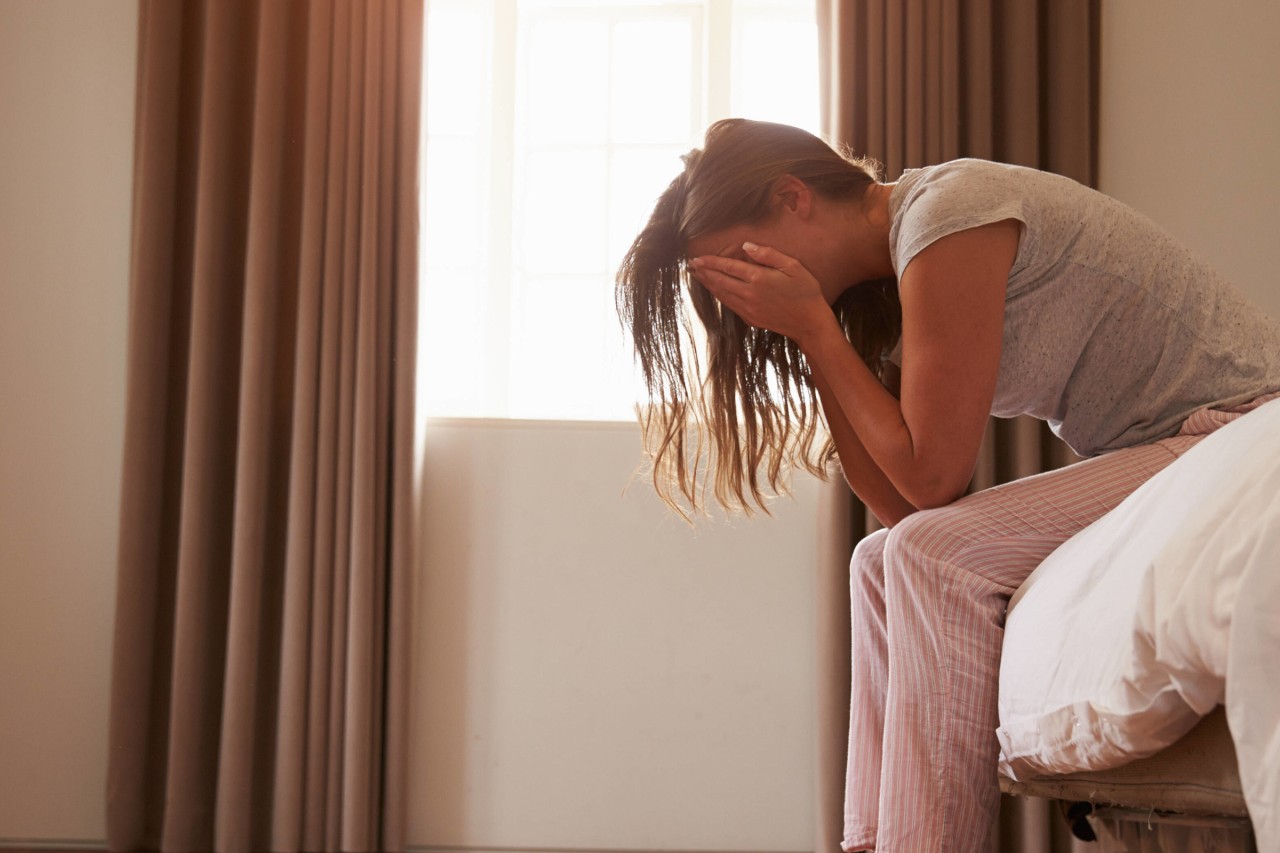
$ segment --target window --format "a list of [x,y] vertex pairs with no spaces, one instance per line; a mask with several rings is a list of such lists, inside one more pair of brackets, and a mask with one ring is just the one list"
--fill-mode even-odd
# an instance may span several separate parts
[[818,130],[817,40],[813,0],[708,0],[670,4],[637,0],[429,0],[424,103],[423,240],[419,358],[420,406],[428,416],[630,420],[642,389],[613,307],[613,279],[618,263],[661,192],[682,167],[679,155],[698,145],[707,123],[731,115],[773,120]]

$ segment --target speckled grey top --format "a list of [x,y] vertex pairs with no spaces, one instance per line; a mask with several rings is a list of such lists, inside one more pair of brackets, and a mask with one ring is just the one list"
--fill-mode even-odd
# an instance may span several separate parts
[[[899,277],[916,254],[939,238],[956,231],[1010,218],[1022,222],[1020,244],[1007,286],[1003,346],[992,413],[1005,418],[1024,413],[1042,419],[1079,455],[1089,456],[1174,435],[1186,417],[1199,408],[1243,402],[1280,387],[1280,324],[1148,218],[1119,202],[1067,178],[1023,167],[966,159],[906,172],[890,193],[890,249]],[[891,359],[901,365],[902,341]]]

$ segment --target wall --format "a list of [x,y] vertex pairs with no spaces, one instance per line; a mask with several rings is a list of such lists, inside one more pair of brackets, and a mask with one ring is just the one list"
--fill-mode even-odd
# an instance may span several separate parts
[[1280,4],[1272,0],[1226,0],[1210,3],[1193,0],[1103,0],[1100,166],[1100,188],[1151,216],[1206,258],[1274,316],[1280,317],[1280,70]]
[[410,844],[445,849],[811,850],[813,747],[813,610],[817,482],[798,476],[795,501],[776,502],[773,517],[687,526],[662,506],[645,478],[632,483],[641,447],[637,428],[626,424],[437,421],[428,425],[424,479],[424,557],[420,587],[410,799]]
[[0,299],[0,672],[0,839],[103,839],[108,689],[122,449],[137,2],[87,3],[71,0],[0,0]]

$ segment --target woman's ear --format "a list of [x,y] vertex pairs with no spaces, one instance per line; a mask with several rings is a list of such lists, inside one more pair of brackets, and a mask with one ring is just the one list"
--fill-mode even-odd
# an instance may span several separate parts
[[776,209],[780,211],[783,206],[807,220],[812,204],[812,190],[803,181],[796,177],[788,174],[777,179],[774,183],[772,194],[772,201]]

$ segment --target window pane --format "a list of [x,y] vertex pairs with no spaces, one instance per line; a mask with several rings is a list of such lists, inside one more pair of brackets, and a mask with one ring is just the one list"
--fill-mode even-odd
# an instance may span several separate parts
[[673,146],[661,148],[621,148],[615,151],[611,167],[610,200],[609,271],[616,270],[624,254],[648,220],[657,199],[670,183],[683,169],[683,164],[679,157],[687,148]]
[[532,24],[529,31],[528,122],[530,139],[535,144],[574,142],[604,142],[607,124],[608,38],[607,26],[602,23],[578,21],[543,21]]
[[476,266],[481,260],[481,224],[482,204],[487,184],[483,177],[478,153],[473,144],[465,140],[429,138],[427,142],[424,179],[428,188],[423,225],[423,263],[432,266]]
[[[519,8],[524,9],[606,7],[639,6],[666,6],[673,5],[667,0],[518,0]],[[692,0],[694,5],[698,5],[702,0]],[[684,5],[688,5],[687,1]]]
[[640,369],[635,363],[633,347],[629,334],[620,326],[611,301],[604,325],[602,372],[603,376],[602,393],[597,413],[593,417],[600,419],[632,420],[635,416],[634,406],[638,402],[647,399]]
[[691,134],[691,111],[693,107],[692,26],[688,20],[626,21],[615,26],[613,36],[614,66],[611,137],[614,142],[669,142],[687,140]]
[[422,412],[438,416],[601,418],[631,419],[642,389],[628,335],[619,325],[613,298],[614,275],[624,253],[646,222],[659,195],[684,166],[678,157],[699,141],[710,118],[737,114],[818,129],[817,37],[811,0],[689,0],[675,3],[642,0],[430,0],[425,54],[420,365]]
[[524,227],[520,242],[522,266],[528,272],[599,273],[606,271],[606,183],[605,152],[599,149],[566,149],[531,153],[528,158],[523,205]]
[[599,276],[567,277],[526,279],[516,303],[510,365],[512,416],[527,418],[591,418],[597,416],[597,401],[603,385],[601,306],[608,287]]
[[428,133],[449,135],[474,134],[480,130],[481,107],[486,105],[488,54],[483,19],[478,9],[455,3],[432,2],[427,30],[426,107]]
[[427,268],[423,273],[419,315],[418,365],[420,407],[431,416],[474,416],[485,411],[484,398],[486,354],[495,336],[487,314],[488,308],[482,277],[476,270],[443,270]]
[[[819,133],[818,72],[815,47],[817,43],[816,24],[764,19],[744,22],[741,26],[737,65],[740,77],[736,82],[735,112],[744,117],[790,124]],[[794,61],[778,62],[778,56],[792,57]],[[803,57],[809,57],[811,61],[799,61]]]

